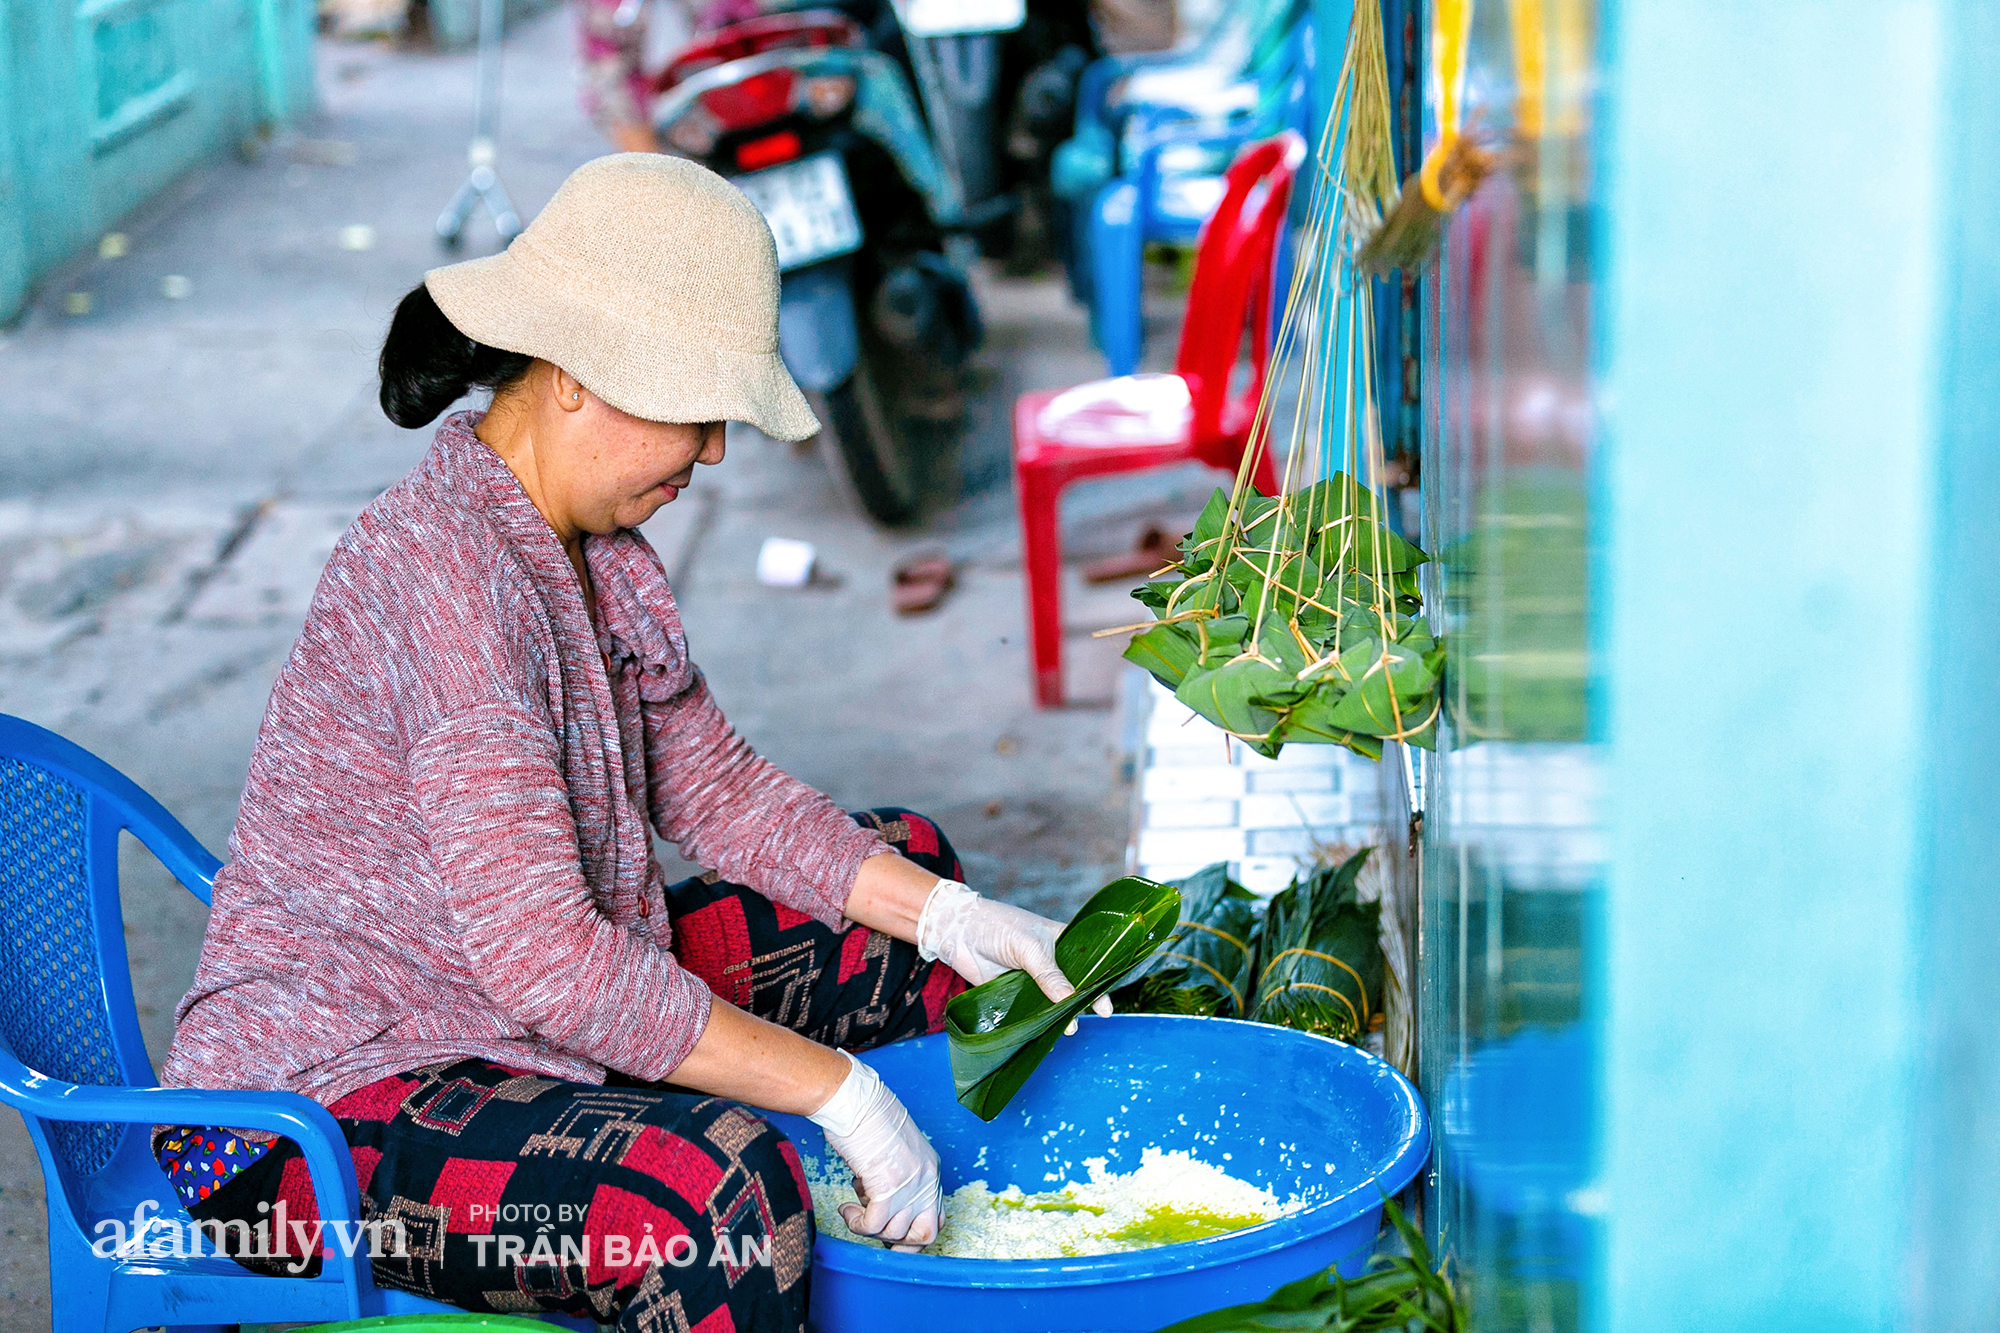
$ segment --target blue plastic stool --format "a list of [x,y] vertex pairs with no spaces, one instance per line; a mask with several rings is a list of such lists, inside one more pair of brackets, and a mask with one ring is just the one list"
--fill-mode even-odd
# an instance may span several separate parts
[[[1162,112],[1214,122],[1230,116],[1218,102],[1231,103],[1245,90],[1255,90],[1262,105],[1296,59],[1295,26],[1312,8],[1301,0],[1251,0],[1223,6],[1216,21],[1192,47],[1181,50],[1104,57],[1088,66],[1079,81],[1074,135],[1058,146],[1051,160],[1051,187],[1067,220],[1062,255],[1073,298],[1085,306],[1093,302],[1092,211],[1100,192],[1116,177],[1134,175],[1136,166],[1129,122],[1136,116]],[[1169,86],[1133,91],[1130,76],[1156,80],[1200,66],[1210,67],[1235,88],[1213,87],[1189,100],[1187,88]],[[1243,142],[1275,133],[1283,119],[1258,111],[1243,136]]]
[[[143,1201],[151,1201],[165,1220],[191,1225],[149,1148],[152,1124],[228,1125],[277,1132],[299,1144],[310,1172],[321,1219],[353,1227],[360,1217],[357,1183],[347,1145],[331,1113],[306,1096],[280,1091],[219,1091],[160,1088],[144,1047],[131,988],[118,887],[119,833],[128,829],[206,904],[220,863],[139,786],[81,748],[20,718],[0,714],[0,908],[11,925],[0,937],[0,1099],[22,1113],[41,1161],[46,1186],[53,1321],[55,1333],[117,1333],[148,1326],[210,1330],[229,1324],[351,1319],[374,1315],[466,1312],[430,1299],[374,1287],[365,1246],[346,1256],[335,1245],[314,1279],[254,1275],[226,1256],[99,1255],[92,1242],[116,1234],[98,1224],[114,1220],[129,1227]],[[551,1315],[544,1317],[586,1331],[595,1325]]]
[[[1192,245],[1224,193],[1223,169],[1235,151],[1282,128],[1293,128],[1310,142],[1314,141],[1310,101],[1314,28],[1309,18],[1300,20],[1287,39],[1284,69],[1267,114],[1235,118],[1222,126],[1169,106],[1135,112],[1128,137],[1132,170],[1102,187],[1088,211],[1079,270],[1087,284],[1093,338],[1105,355],[1109,376],[1135,374],[1143,351],[1143,250],[1148,241]],[[1281,280],[1273,289],[1273,311],[1282,311],[1289,286],[1289,260],[1280,258]],[[1290,256],[1290,228],[1278,247],[1281,256]],[[1310,197],[1309,189],[1299,192],[1300,204]]]

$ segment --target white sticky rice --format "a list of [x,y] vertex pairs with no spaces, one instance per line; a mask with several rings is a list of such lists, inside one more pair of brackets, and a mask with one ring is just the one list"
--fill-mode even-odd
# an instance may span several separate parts
[[[1135,1172],[1111,1173],[1104,1158],[1085,1159],[1086,1182],[1067,1181],[1055,1189],[1029,1195],[1013,1184],[996,1193],[984,1180],[970,1182],[947,1196],[940,1239],[923,1253],[953,1257],[1015,1259],[1070,1257],[1124,1252],[1231,1231],[1280,1217],[1306,1206],[1302,1199],[1281,1202],[1270,1190],[1236,1178],[1183,1152],[1146,1148]],[[843,1223],[837,1206],[857,1202],[850,1171],[835,1156],[824,1162],[805,1160],[820,1235],[873,1245],[869,1238],[856,1236]]]

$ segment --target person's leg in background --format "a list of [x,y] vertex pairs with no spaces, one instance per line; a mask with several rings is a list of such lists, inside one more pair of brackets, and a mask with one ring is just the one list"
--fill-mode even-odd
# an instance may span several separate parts
[[647,115],[650,93],[644,67],[647,26],[644,5],[638,0],[572,0],[576,11],[583,77],[582,101],[586,112],[601,131],[620,151],[658,152],[659,146]]

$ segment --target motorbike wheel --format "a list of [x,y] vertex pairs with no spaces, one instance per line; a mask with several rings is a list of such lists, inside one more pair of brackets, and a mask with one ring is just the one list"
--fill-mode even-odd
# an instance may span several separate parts
[[816,412],[822,420],[821,445],[831,445],[864,509],[873,519],[888,526],[904,523],[914,516],[918,501],[916,480],[900,446],[891,409],[881,393],[866,349],[848,378],[822,395],[812,395]]

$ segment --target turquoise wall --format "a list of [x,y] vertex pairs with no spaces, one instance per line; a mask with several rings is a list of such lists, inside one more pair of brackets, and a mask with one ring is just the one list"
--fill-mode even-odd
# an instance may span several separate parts
[[1932,493],[1937,515],[1936,606],[1931,618],[1932,685],[1926,703],[1928,836],[1920,866],[1927,892],[1916,921],[1918,1000],[1910,1277],[1913,1324],[1928,1331],[1992,1328],[2000,1309],[2000,970],[1994,954],[2000,937],[2000,887],[1989,848],[2000,790],[2000,710],[1992,706],[2000,626],[1986,572],[2000,569],[2000,322],[2000,129],[2000,82],[1992,77],[1991,56],[2000,49],[2000,7],[1963,5],[1951,14],[1945,30],[1945,126],[1941,147],[1947,205],[1937,224],[1941,300],[1937,424],[1940,452]]
[[1604,1248],[1591,1323],[1618,1331],[1991,1328],[2000,1280],[2000,1061],[2000,866],[1989,849],[2000,792],[2000,607],[1985,585],[2000,562],[2000,301],[2000,186],[1992,159],[1997,100],[1986,64],[2000,36],[1991,6],[1935,0],[1883,4],[1629,0],[1608,14],[1603,202],[1595,607],[1608,774],[1608,866],[1602,931]]
[[312,0],[5,0],[0,5],[0,321],[12,317],[34,280],[76,253],[194,164],[252,134],[262,125],[295,117],[312,104]]

